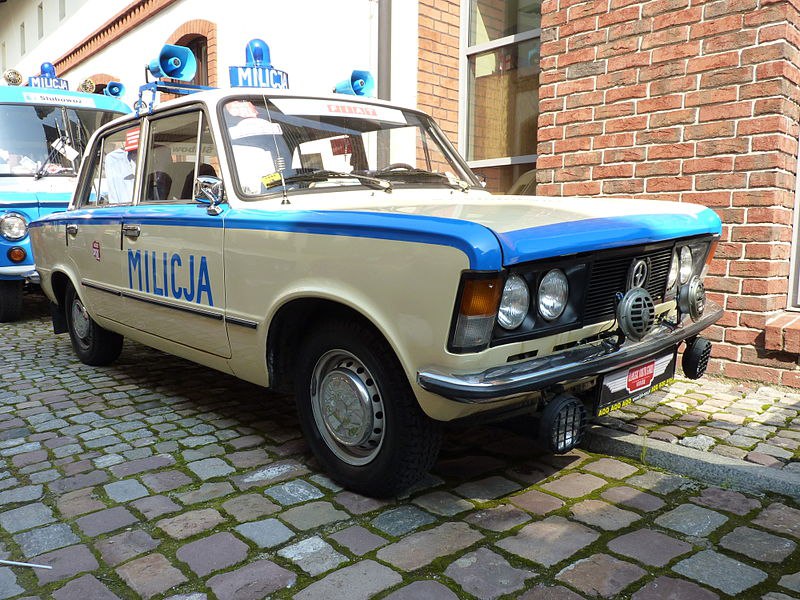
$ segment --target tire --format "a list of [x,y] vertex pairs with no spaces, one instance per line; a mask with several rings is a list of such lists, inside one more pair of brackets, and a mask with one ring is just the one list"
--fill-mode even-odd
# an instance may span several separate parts
[[122,350],[123,336],[100,327],[91,317],[86,310],[74,287],[70,285],[65,294],[65,312],[70,338],[74,352],[82,363],[93,366],[104,366],[112,363],[118,358]]
[[441,427],[422,412],[400,365],[393,352],[379,335],[367,326],[351,321],[333,321],[316,328],[301,347],[296,377],[297,387],[296,400],[301,428],[315,456],[330,476],[349,489],[367,496],[386,497],[397,495],[418,481],[434,465],[441,443]]
[[18,280],[0,280],[0,322],[10,322],[19,320],[22,312],[23,286],[24,281]]

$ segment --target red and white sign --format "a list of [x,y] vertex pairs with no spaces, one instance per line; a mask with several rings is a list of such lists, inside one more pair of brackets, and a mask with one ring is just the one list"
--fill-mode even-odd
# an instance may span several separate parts
[[655,371],[655,360],[633,368],[628,371],[626,387],[628,392],[631,393],[641,390],[650,386],[653,380]]

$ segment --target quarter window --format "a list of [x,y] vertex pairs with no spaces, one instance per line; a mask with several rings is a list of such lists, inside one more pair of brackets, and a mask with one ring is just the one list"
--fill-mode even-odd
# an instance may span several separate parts
[[139,129],[137,125],[113,132],[103,139],[93,156],[90,184],[81,199],[80,205],[84,208],[132,204],[138,151]]

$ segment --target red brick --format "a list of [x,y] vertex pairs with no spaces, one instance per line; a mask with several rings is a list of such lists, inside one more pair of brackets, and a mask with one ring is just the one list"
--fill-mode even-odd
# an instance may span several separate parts
[[687,190],[692,188],[692,177],[655,177],[646,180],[646,190],[649,192],[663,192]]
[[603,181],[602,192],[605,195],[627,195],[638,194],[644,191],[644,182],[639,179],[625,179],[621,180],[607,180]]
[[699,140],[711,138],[718,138],[733,137],[735,133],[735,123],[727,121],[708,123],[692,126],[685,127],[685,140],[695,139]]
[[769,294],[784,294],[788,292],[788,279],[784,278],[762,279],[748,279],[743,279],[742,290],[742,294],[756,294],[760,295]]
[[754,329],[727,329],[724,334],[724,340],[729,343],[740,345],[753,345],[757,343],[761,343],[763,339],[764,333],[763,331]]
[[633,165],[629,164],[620,164],[616,165],[595,166],[592,170],[592,179],[606,179],[631,177],[633,174]]
[[695,150],[695,143],[689,143],[658,145],[651,145],[647,148],[648,160],[654,160],[669,158],[685,158],[694,156]]
[[652,54],[652,64],[669,61],[674,61],[685,58],[692,57],[699,55],[701,51],[701,43],[699,42],[691,42],[669,46],[662,47],[653,49]]
[[753,112],[753,103],[749,101],[725,104],[718,104],[702,106],[699,110],[699,122],[736,119],[744,117],[750,117]]
[[737,132],[739,136],[751,135],[775,132],[787,132],[792,131],[793,127],[786,118],[780,115],[772,115],[743,120],[738,122]]
[[661,144],[678,142],[681,140],[682,130],[676,126],[672,128],[662,129],[639,132],[636,135],[636,141],[637,145]]
[[758,242],[777,241],[781,240],[786,228],[781,226],[763,225],[750,225],[746,226],[737,226],[732,229],[731,237],[731,241],[738,241],[749,242],[754,241]]
[[667,96],[661,96],[649,99],[636,101],[637,113],[644,113],[669,110],[681,108],[683,101],[683,96],[679,94],[675,94]]
[[754,68],[750,66],[718,70],[701,74],[701,88],[711,88],[724,86],[734,84],[738,84],[752,82],[754,78]]
[[613,104],[599,104],[595,109],[595,119],[601,121],[617,117],[633,115],[635,112],[635,107],[633,102],[620,102]]
[[748,152],[750,144],[749,139],[745,138],[727,138],[723,139],[701,140],[696,143],[696,154],[698,157],[705,156],[713,156],[723,154],[739,154]]
[[730,171],[733,167],[733,157],[712,157],[710,158],[703,158],[684,161],[683,170],[684,174],[719,171]]
[[[576,152],[563,155],[563,162],[565,166],[584,165],[595,165],[601,163],[603,157],[602,152],[597,151],[593,152]],[[541,161],[540,157],[537,162],[537,169]]]
[[674,125],[696,123],[696,118],[697,110],[693,108],[685,109],[653,114],[649,118],[649,127],[654,128],[669,127]]
[[568,196],[588,196],[601,194],[601,186],[599,182],[584,182],[582,183],[567,183],[563,185],[563,195]]
[[738,97],[738,87],[729,87],[729,88],[710,90],[704,90],[687,93],[685,97],[685,107],[709,104],[714,104],[735,101]]
[[645,3],[642,10],[642,15],[645,17],[650,17],[688,7],[689,5],[689,0],[658,0]]
[[785,308],[785,296],[728,296],[725,309],[733,311],[769,312]]
[[742,24],[743,18],[741,14],[732,14],[719,19],[703,21],[692,25],[690,35],[691,39],[705,38],[734,31],[738,31],[742,29]]
[[605,123],[605,133],[616,133],[630,131],[641,131],[647,127],[647,117],[643,116],[634,116],[630,117],[625,117],[607,120]]
[[680,26],[643,35],[641,38],[641,49],[649,49],[660,46],[680,43],[688,41],[689,35],[689,30],[688,26]]
[[646,156],[646,152],[645,148],[639,147],[635,148],[607,149],[603,151],[603,162],[607,164],[609,163],[628,162],[636,162],[645,160]]
[[665,161],[650,161],[636,165],[636,177],[650,177],[658,175],[680,175],[681,167],[680,161],[676,160],[669,160]]
[[597,23],[597,28],[605,28],[615,24],[623,23],[627,21],[639,21],[640,17],[640,6],[631,6],[629,7],[611,11],[608,13],[599,17]]
[[746,187],[747,181],[747,174],[743,173],[716,173],[714,174],[699,174],[695,176],[695,189],[700,190],[731,189],[737,189]]
[[725,376],[735,379],[741,379],[749,381],[758,381],[775,384],[780,382],[780,371],[776,369],[766,367],[733,363],[726,363],[724,366],[724,372]]
[[703,54],[710,54],[752,46],[756,43],[757,37],[757,31],[753,30],[742,30],[716,36],[703,40]]
[[745,258],[751,259],[789,260],[791,253],[791,245],[788,243],[780,243],[776,242],[768,243],[757,243],[751,242],[746,244],[745,251]]

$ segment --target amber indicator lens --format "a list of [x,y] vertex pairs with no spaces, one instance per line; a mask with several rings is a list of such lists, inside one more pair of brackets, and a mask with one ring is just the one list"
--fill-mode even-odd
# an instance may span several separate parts
[[25,250],[20,247],[13,247],[8,250],[7,256],[11,261],[16,263],[21,262],[25,259],[27,255]]
[[497,311],[503,287],[503,283],[501,278],[493,279],[471,279],[465,280],[462,295],[460,314],[466,316],[483,316],[494,315]]

